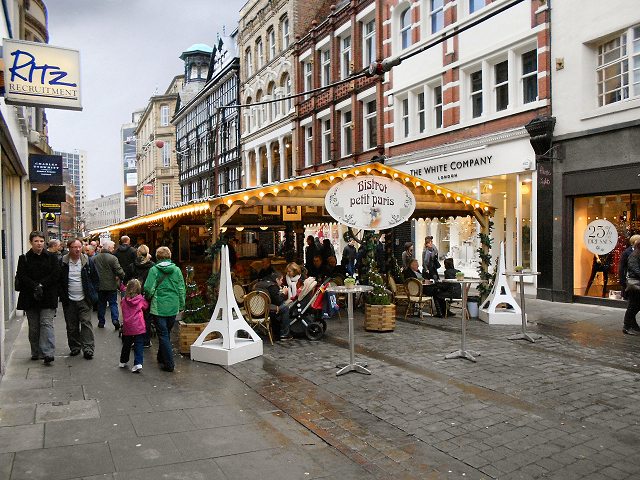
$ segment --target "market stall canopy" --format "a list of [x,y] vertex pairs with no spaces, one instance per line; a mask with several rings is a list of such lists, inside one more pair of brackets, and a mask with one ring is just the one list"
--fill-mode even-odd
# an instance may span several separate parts
[[381,176],[390,178],[405,185],[415,196],[415,209],[411,218],[448,217],[471,216],[477,218],[483,229],[488,227],[488,217],[494,216],[495,208],[484,202],[449,189],[423,180],[380,163],[369,163],[342,169],[334,169],[298,177],[289,181],[266,186],[254,187],[219,197],[214,197],[201,201],[181,204],[158,210],[150,214],[137,217],[128,221],[92,231],[93,235],[105,232],[117,232],[135,227],[160,223],[164,223],[169,228],[182,217],[217,212],[218,227],[234,224],[233,217],[241,207],[256,206],[287,206],[324,207],[326,194],[333,185],[348,178],[363,175]]

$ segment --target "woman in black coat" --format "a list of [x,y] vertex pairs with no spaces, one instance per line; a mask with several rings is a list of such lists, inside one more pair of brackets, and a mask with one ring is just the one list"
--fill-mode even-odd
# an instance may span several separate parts
[[19,257],[15,281],[15,289],[20,292],[18,299],[17,310],[24,310],[27,316],[29,329],[28,335],[31,348],[31,360],[37,360],[44,357],[45,366],[54,361],[55,343],[53,321],[58,304],[59,291],[60,265],[57,256],[44,249],[44,233],[34,230],[29,237],[31,248],[27,253]]

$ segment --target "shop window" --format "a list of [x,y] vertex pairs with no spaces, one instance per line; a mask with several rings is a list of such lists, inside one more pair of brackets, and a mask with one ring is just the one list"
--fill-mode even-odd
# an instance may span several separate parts
[[[574,272],[573,291],[574,295],[620,299],[620,290],[618,266],[621,254],[628,247],[628,239],[632,234],[640,233],[640,220],[638,216],[638,207],[640,203],[640,194],[628,193],[624,194],[579,197],[574,199]],[[594,254],[586,247],[584,239],[589,225],[596,220],[605,220],[611,223],[616,230],[615,235],[617,242],[611,252],[600,254]]]

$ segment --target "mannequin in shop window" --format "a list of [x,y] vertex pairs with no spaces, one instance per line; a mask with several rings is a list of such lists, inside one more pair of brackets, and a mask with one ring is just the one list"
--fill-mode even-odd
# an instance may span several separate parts
[[601,272],[603,275],[603,283],[602,298],[606,297],[607,293],[608,279],[609,272],[611,268],[611,252],[606,254],[602,255],[595,254],[593,260],[591,272],[590,276],[585,292],[585,296],[587,296],[590,289],[596,276],[596,274]]

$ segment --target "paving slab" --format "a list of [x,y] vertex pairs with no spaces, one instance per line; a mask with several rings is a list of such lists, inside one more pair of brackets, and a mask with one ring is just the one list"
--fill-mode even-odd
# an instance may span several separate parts
[[17,452],[27,450],[42,448],[44,440],[44,424],[36,425],[23,425],[0,428],[0,453]]
[[46,448],[69,445],[77,445],[129,438],[136,438],[137,436],[129,417],[125,415],[120,417],[108,417],[88,419],[47,422],[45,430],[44,447]]

